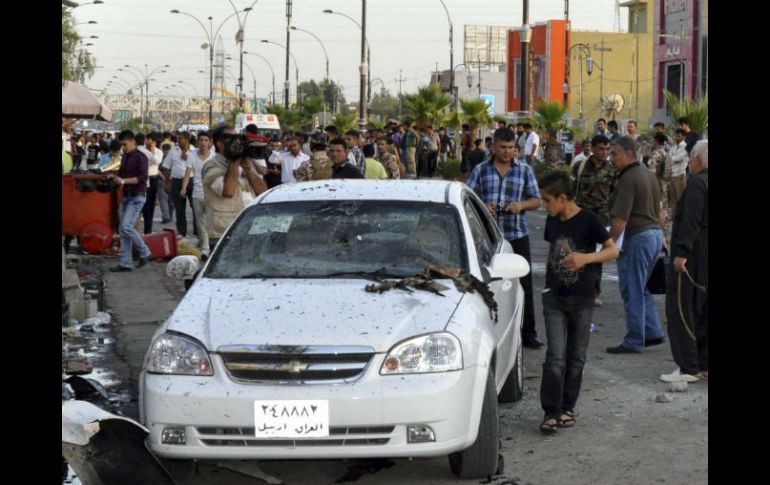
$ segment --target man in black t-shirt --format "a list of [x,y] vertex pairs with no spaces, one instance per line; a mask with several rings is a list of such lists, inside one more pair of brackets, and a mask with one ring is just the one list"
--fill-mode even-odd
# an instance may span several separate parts
[[[613,240],[595,213],[580,208],[574,201],[574,186],[569,176],[564,172],[556,171],[543,178],[539,185],[542,199],[549,216],[546,221],[544,237],[550,244],[546,269],[546,281],[542,300],[547,339],[547,351],[541,386],[541,405],[546,415],[539,429],[545,434],[554,434],[559,427],[571,427],[575,425],[574,408],[579,395],[590,332],[589,327],[594,309],[594,281],[596,274],[591,265],[616,259],[619,253]],[[596,245],[601,245],[602,249],[597,252]]]
[[347,153],[347,144],[345,140],[341,138],[333,139],[329,144],[329,149],[328,153],[333,165],[331,179],[346,178],[355,178],[360,179],[364,178],[356,166],[355,166],[349,161]]
[[469,171],[472,172],[474,168],[485,160],[485,154],[481,147],[482,140],[477,138],[474,142],[474,149],[470,151],[467,155],[467,160]]

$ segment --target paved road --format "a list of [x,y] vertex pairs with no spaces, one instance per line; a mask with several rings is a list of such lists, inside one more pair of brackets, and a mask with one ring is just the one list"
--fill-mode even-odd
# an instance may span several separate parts
[[[707,483],[708,461],[708,382],[691,383],[688,392],[674,395],[673,403],[655,404],[655,395],[667,390],[667,385],[657,380],[660,374],[675,368],[667,342],[638,355],[609,355],[603,349],[619,343],[625,331],[622,305],[617,289],[615,264],[606,264],[603,284],[604,306],[596,309],[594,320],[598,329],[591,337],[575,428],[561,431],[554,437],[544,437],[537,431],[542,415],[539,399],[539,389],[544,350],[526,352],[524,358],[527,390],[523,401],[499,407],[505,471],[490,483],[538,484],[694,484]],[[104,364],[117,374],[120,381],[114,388],[136,392],[136,378],[151,336],[158,324],[168,316],[183,294],[182,284],[164,277],[165,264],[153,263],[140,271],[106,275],[108,305],[118,323],[116,330],[116,358]],[[480,483],[477,479],[464,482],[453,479],[445,459],[404,460],[375,464],[368,470],[339,461],[274,462],[244,463],[246,471],[256,468],[289,484],[332,483],[345,476],[362,484],[445,483]],[[543,287],[547,246],[542,237],[545,212],[530,213],[537,330],[544,337],[540,292]],[[247,484],[264,482],[240,473],[203,463],[195,476],[183,483]],[[136,402],[123,409],[126,414],[136,416]],[[663,297],[656,297],[662,315]]]

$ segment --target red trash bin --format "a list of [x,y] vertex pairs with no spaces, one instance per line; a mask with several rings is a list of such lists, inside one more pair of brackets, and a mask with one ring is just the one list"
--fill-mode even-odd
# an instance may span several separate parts
[[110,192],[97,191],[97,181],[104,176],[92,174],[69,174],[62,176],[62,236],[78,236],[80,246],[91,254],[97,254],[104,253],[112,246],[114,237],[118,229],[118,211],[122,194],[122,187]]
[[143,235],[143,239],[149,248],[154,258],[164,259],[169,260],[177,256],[177,242],[176,231],[172,229],[165,229],[161,232]]

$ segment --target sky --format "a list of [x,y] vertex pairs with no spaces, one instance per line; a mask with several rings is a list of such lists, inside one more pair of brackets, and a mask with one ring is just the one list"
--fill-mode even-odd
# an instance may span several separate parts
[[[208,17],[212,15],[214,30],[222,37],[225,53],[234,59],[226,62],[226,87],[232,91],[239,71],[238,48],[234,38],[239,26],[237,17],[226,18],[235,12],[228,0],[104,0],[104,4],[84,5],[87,0],[78,0],[81,6],[72,10],[79,34],[95,45],[87,47],[96,59],[97,69],[86,85],[100,91],[115,76],[125,79],[118,84],[137,83],[138,71],[129,69],[134,75],[116,70],[128,64],[150,72],[168,63],[171,67],[150,77],[150,95],[174,83],[180,88],[166,88],[165,93],[208,95],[208,50],[200,48],[208,39],[203,27],[188,16],[169,13],[173,8],[192,14],[209,27]],[[449,24],[440,0],[367,0],[367,37],[371,50],[370,77],[381,78],[388,92],[398,94],[400,69],[403,92],[410,93],[429,83],[432,70],[449,68]],[[339,15],[321,13],[329,8],[361,21],[361,0],[293,0],[292,25],[311,32],[321,39],[329,55],[330,77],[342,87],[348,101],[358,101],[361,30],[351,21]],[[246,18],[244,50],[259,53],[267,59],[275,72],[277,91],[282,91],[285,66],[285,50],[273,44],[260,43],[261,39],[286,44],[286,0],[258,0]],[[454,24],[454,65],[463,62],[463,25],[502,25],[517,28],[522,24],[522,0],[444,0]],[[569,5],[573,30],[613,31],[616,27],[615,0],[572,0]],[[300,82],[310,79],[321,80],[325,75],[325,57],[318,41],[304,32],[291,31],[291,52],[297,63]],[[244,91],[251,97],[253,90],[252,69],[257,85],[257,96],[266,98],[271,90],[271,76],[266,61],[247,54],[244,58]],[[564,0],[530,0],[530,23],[564,18]],[[230,0],[240,10],[250,6],[255,0]],[[620,26],[627,24],[627,8],[621,8]],[[290,73],[293,93],[295,70],[292,61]],[[380,88],[376,81],[373,91]]]

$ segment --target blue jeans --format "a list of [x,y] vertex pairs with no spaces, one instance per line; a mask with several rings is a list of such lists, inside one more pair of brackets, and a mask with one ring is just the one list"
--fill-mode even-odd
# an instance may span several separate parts
[[546,359],[543,365],[543,373],[540,394],[542,407],[546,415],[557,417],[567,411],[573,411],[580,391],[590,333],[590,327],[594,306],[594,298],[590,296],[557,296],[552,290],[542,294],[542,301],[547,341]]
[[123,196],[120,207],[120,222],[119,231],[121,247],[120,266],[127,268],[132,268],[132,262],[133,248],[135,245],[141,258],[151,256],[151,252],[136,229],[135,225],[142,211],[146,198],[143,194],[135,196]]
[[644,350],[646,340],[661,338],[665,335],[661,328],[656,306],[653,297],[647,289],[646,284],[650,276],[658,255],[662,249],[663,237],[662,229],[649,229],[624,240],[617,264],[620,294],[623,300],[626,317],[626,335],[622,343],[624,347],[639,352]]

